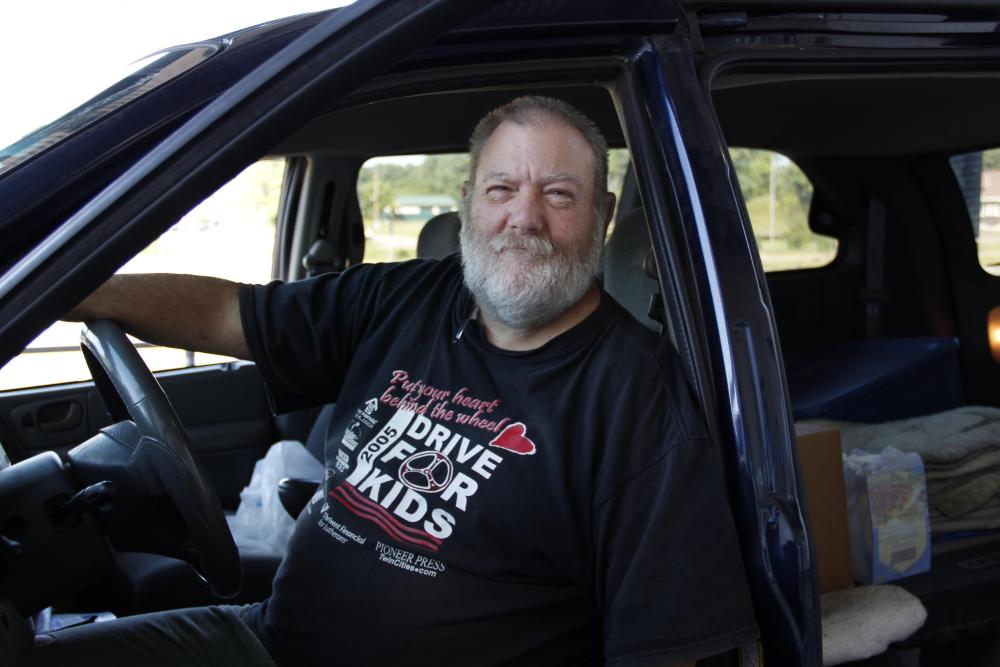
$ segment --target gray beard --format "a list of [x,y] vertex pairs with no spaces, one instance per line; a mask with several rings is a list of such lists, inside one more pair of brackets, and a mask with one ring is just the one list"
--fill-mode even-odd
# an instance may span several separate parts
[[522,235],[506,230],[489,239],[467,222],[461,226],[460,243],[464,281],[479,306],[510,328],[521,330],[536,328],[553,320],[579,302],[594,282],[599,270],[603,243],[603,231],[598,223],[586,246],[557,251],[549,239],[533,235]]

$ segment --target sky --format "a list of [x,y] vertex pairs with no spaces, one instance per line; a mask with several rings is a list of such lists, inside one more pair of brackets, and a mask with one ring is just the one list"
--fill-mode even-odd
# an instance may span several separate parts
[[175,0],[168,3],[154,3],[131,0],[8,0],[0,3],[0,110],[0,149],[64,114],[121,78],[130,71],[129,64],[165,47],[201,40],[274,19],[346,4],[351,0]]

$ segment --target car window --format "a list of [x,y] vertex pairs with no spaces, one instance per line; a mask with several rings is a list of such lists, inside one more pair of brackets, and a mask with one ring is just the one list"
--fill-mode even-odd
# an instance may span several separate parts
[[773,151],[743,148],[731,148],[730,154],[744,198],[764,269],[768,272],[822,267],[832,262],[838,251],[838,239],[816,233],[809,228],[808,217],[814,187],[798,166],[786,156]]
[[[459,211],[460,185],[468,179],[469,159],[467,153],[455,154],[383,156],[370,159],[363,164],[358,179],[357,192],[364,222],[365,236],[364,262],[382,262],[401,261],[415,258],[420,231],[428,220],[440,214]],[[620,196],[628,163],[627,149],[612,149],[609,153],[609,190]]]
[[[241,282],[265,282],[271,279],[276,221],[285,160],[280,159],[264,159],[250,166],[192,210],[119,270],[119,273],[163,272],[208,275]],[[80,325],[76,323],[56,322],[32,341],[24,352],[0,369],[0,391],[86,380],[90,375],[79,349]],[[154,371],[180,368],[232,360],[221,356],[149,345],[139,342],[137,346],[145,362]]]
[[981,267],[987,272],[993,275],[1000,275],[1000,148],[952,156],[950,163],[962,190],[969,214],[977,246],[977,253]]

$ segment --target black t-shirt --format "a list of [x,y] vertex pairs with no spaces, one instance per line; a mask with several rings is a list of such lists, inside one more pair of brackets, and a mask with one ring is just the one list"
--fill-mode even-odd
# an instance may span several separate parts
[[256,631],[280,665],[432,664],[437,665],[556,664],[660,664],[712,654],[753,641],[757,631],[718,464],[668,343],[646,331],[606,295],[587,319],[533,352],[508,352],[489,345],[475,320],[456,257],[444,260],[363,266],[302,282],[243,288],[241,310],[248,343],[278,411],[337,401],[326,442],[326,483],[302,513],[269,600],[260,610]]

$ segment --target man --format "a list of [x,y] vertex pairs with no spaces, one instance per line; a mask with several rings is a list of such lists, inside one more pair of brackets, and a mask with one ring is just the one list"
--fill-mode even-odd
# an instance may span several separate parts
[[597,128],[574,108],[551,98],[517,98],[483,118],[472,136],[470,180],[462,190],[461,258],[365,266],[299,283],[250,287],[186,276],[116,277],[70,314],[73,319],[111,317],[149,341],[255,359],[278,412],[336,400],[326,451],[327,481],[301,515],[270,599],[257,606],[175,612],[123,622],[126,649],[98,649],[97,630],[55,637],[46,655],[84,645],[73,657],[104,650],[102,664],[142,659],[218,661],[200,648],[208,634],[230,637],[229,650],[247,664],[268,664],[255,637],[279,665],[424,663],[447,664],[675,664],[753,642],[756,629],[718,464],[668,342],[647,332],[600,290],[595,278],[614,199],[606,190],[608,149]]

